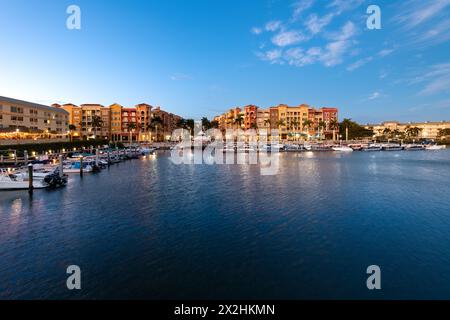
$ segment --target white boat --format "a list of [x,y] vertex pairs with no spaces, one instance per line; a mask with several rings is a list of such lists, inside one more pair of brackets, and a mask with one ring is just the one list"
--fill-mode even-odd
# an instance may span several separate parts
[[428,145],[430,146],[426,146],[425,149],[428,150],[434,151],[437,150],[442,150],[446,149],[446,146],[444,145]]
[[425,147],[423,145],[415,144],[409,144],[407,145],[406,145],[404,149],[408,151],[418,151],[425,150]]
[[351,148],[347,146],[335,146],[337,147],[332,147],[333,151],[342,152],[351,152],[355,151]]
[[376,151],[380,151],[382,150],[382,146],[377,144],[372,144],[370,145],[369,145],[365,147],[363,147],[362,151],[371,152]]
[[396,144],[385,144],[383,145],[382,146],[382,150],[385,151],[402,151],[403,149],[404,148],[400,145]]
[[[65,161],[63,165],[63,172],[66,173],[80,173],[80,169],[81,165],[80,161]],[[93,163],[89,162],[83,162],[83,172],[86,173],[90,173],[94,171]]]
[[[24,179],[24,176],[20,174],[16,174],[9,170],[5,169],[0,169],[0,190],[25,190],[29,189],[29,183],[28,179]],[[50,186],[42,179],[33,180],[33,189],[42,189]]]

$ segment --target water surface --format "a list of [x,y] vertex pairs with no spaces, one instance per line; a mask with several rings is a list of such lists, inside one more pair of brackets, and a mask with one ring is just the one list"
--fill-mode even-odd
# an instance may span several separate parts
[[[391,299],[450,298],[450,150],[434,152],[316,153],[280,154],[280,172],[274,176],[262,176],[258,165],[174,165],[166,152],[155,157],[121,163],[94,175],[72,176],[67,188],[51,191],[36,191],[32,198],[25,192],[0,192],[0,298],[99,299],[186,299],[227,298],[282,299],[387,298]],[[77,292],[66,290],[66,267],[73,264],[80,265],[82,272],[82,290]],[[366,268],[374,263],[382,268],[382,290],[375,292],[366,289]]]

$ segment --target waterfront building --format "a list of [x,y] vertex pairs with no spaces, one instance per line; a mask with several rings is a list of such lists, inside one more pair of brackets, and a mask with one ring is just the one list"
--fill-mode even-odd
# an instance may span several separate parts
[[49,139],[67,139],[68,133],[69,113],[64,110],[50,106],[43,105],[31,102],[0,96],[0,139],[5,140],[30,139],[32,140]]
[[414,138],[423,139],[435,139],[439,138],[439,134],[440,130],[450,129],[450,121],[432,122],[409,122],[403,123],[396,121],[387,121],[380,124],[368,124],[364,127],[367,129],[373,130],[374,134],[374,138],[383,136],[387,136],[391,138],[397,138],[401,136],[406,133],[408,129],[413,128],[418,128],[418,135]]
[[[254,105],[248,105],[244,107],[242,113],[240,108],[234,108],[221,115],[214,118],[218,123],[221,130],[241,128],[245,130],[254,129],[278,129],[281,139],[286,140],[293,140],[317,138],[331,139],[334,135],[334,129],[336,129],[336,124],[338,120],[338,108],[325,108],[315,109],[306,104],[302,104],[298,106],[289,106],[285,104],[262,109]],[[239,125],[239,119],[242,119],[242,125]]]
[[[180,121],[181,117],[165,111],[159,107],[155,108],[148,104],[144,103],[139,104],[134,107],[125,107],[117,103],[115,103],[107,107],[99,104],[83,104],[79,106],[70,103],[61,105],[54,104],[54,106],[68,111],[69,124],[76,126],[72,133],[72,137],[77,140],[87,140],[100,137],[115,142],[129,142],[130,140],[134,142],[155,141],[162,141],[169,140],[172,132]],[[97,129],[93,123],[94,117],[99,117],[101,124]],[[159,118],[160,122],[152,120]]]

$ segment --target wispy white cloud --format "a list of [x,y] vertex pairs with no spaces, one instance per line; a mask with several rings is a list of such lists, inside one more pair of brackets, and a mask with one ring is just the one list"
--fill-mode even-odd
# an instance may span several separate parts
[[313,0],[301,0],[296,2],[291,6],[293,7],[293,11],[291,20],[293,21],[297,21],[304,11],[305,11],[312,7],[315,1]]
[[179,73],[175,73],[170,76],[170,78],[171,80],[176,81],[187,80],[191,80],[192,78],[192,77],[186,74]]
[[258,35],[262,33],[263,31],[262,29],[257,27],[253,27],[251,30],[251,34],[252,33],[256,35]]
[[389,55],[394,52],[394,49],[384,49],[380,51],[379,50],[378,55],[381,57],[385,57]]
[[367,99],[368,100],[373,100],[377,99],[381,97],[381,93],[377,91],[376,91],[372,93],[371,93]]
[[398,82],[399,83],[404,83],[415,86],[420,85],[423,87],[419,92],[418,95],[424,96],[428,96],[443,93],[450,93],[450,62],[446,63],[441,63],[433,65],[429,67],[425,71],[421,69],[417,69],[417,75],[412,77],[409,79]]
[[276,21],[271,21],[266,24],[265,26],[265,30],[270,32],[274,32],[282,28],[282,22],[278,20],[274,20]]
[[332,8],[336,13],[338,15],[342,14],[345,11],[352,10],[357,8],[364,3],[364,0],[333,0],[328,6],[328,8]]
[[321,32],[323,29],[325,27],[331,22],[334,16],[332,13],[331,13],[321,17],[320,18],[317,14],[313,14],[309,15],[309,16],[305,22],[305,25],[310,32],[314,35]]
[[440,15],[446,7],[450,6],[450,0],[411,0],[404,2],[401,12],[397,15],[396,15],[394,19],[397,23],[402,25],[406,29],[411,29],[433,19],[436,16]]
[[284,52],[280,49],[273,49],[275,50],[270,50],[263,52],[258,52],[257,55],[261,60],[270,62],[272,64],[279,63],[277,64],[281,64],[284,62],[281,60],[283,53]]
[[292,31],[283,31],[275,35],[272,39],[272,43],[280,47],[283,47],[293,45],[303,41],[307,40],[307,38],[304,34],[299,31],[295,30],[290,30]]
[[347,69],[349,71],[353,71],[363,66],[373,60],[373,57],[370,56],[359,60],[348,66]]

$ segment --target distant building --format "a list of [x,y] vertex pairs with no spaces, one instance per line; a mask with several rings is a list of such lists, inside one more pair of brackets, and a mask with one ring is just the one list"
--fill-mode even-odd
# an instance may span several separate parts
[[65,139],[68,135],[69,113],[64,110],[58,108],[11,98],[0,96],[0,139],[54,139]]
[[[83,104],[79,106],[70,103],[61,105],[54,105],[65,110],[69,113],[69,120],[70,124],[75,126],[76,130],[71,133],[74,139],[84,140],[93,139],[98,136],[111,141],[129,142],[131,140],[136,142],[151,141],[163,141],[168,140],[172,132],[182,117],[164,111],[159,107],[154,108],[148,104],[142,103],[130,108],[116,103],[107,107],[97,104]],[[97,128],[93,125],[93,117],[99,117],[101,120],[101,126]],[[151,120],[157,117],[161,118],[161,123],[157,123]]]
[[439,131],[443,129],[450,129],[450,121],[432,122],[411,122],[403,123],[396,121],[387,121],[380,124],[368,124],[364,127],[367,129],[373,130],[375,137],[390,135],[395,138],[394,134],[401,134],[406,132],[408,128],[419,128],[419,133],[417,138],[430,139],[438,139]]
[[[254,105],[249,105],[244,107],[242,113],[240,108],[231,109],[227,112],[213,119],[218,122],[220,130],[243,128],[244,130],[255,129],[278,129],[282,139],[294,140],[302,138],[318,137],[319,135],[323,138],[332,138],[334,129],[338,119],[338,108],[326,108],[316,109],[304,104],[297,106],[289,106],[281,103],[280,105],[271,107],[267,109],[262,109]],[[239,126],[238,121],[239,118],[243,118],[243,125]]]

